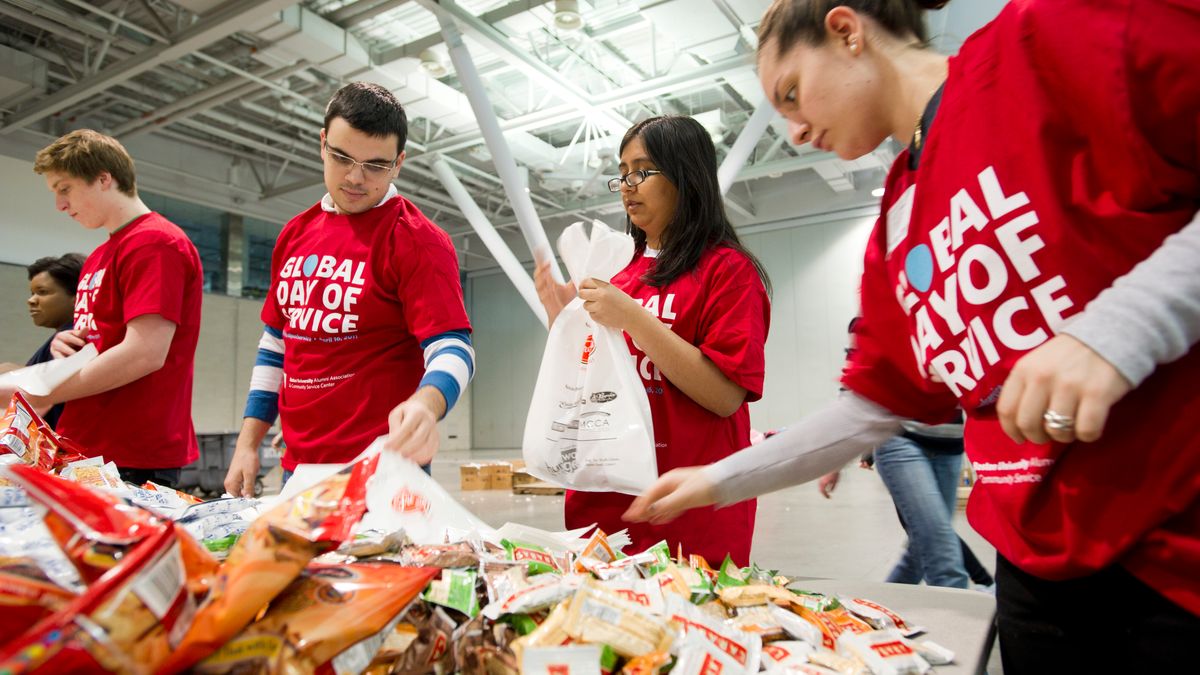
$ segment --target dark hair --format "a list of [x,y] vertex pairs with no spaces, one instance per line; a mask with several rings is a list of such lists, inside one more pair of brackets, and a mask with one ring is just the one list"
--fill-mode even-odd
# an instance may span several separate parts
[[407,138],[407,117],[402,105],[389,90],[377,84],[366,82],[352,82],[340,88],[333,96],[327,105],[324,121],[324,127],[327,131],[333,118],[342,117],[351,127],[372,137],[382,138],[394,134],[398,139],[397,149],[398,153],[404,150]]
[[[705,252],[713,246],[724,245],[739,251],[750,259],[767,291],[771,291],[770,280],[760,261],[743,246],[727,216],[717,176],[716,151],[708,131],[696,120],[688,116],[669,115],[649,118],[637,123],[626,132],[620,145],[619,153],[635,138],[641,139],[650,158],[659,171],[676,187],[678,193],[674,218],[666,227],[660,240],[661,250],[645,279],[652,286],[664,286],[694,269]],[[627,231],[634,237],[636,251],[641,254],[646,248],[646,234],[627,217]]]
[[85,258],[81,253],[68,253],[59,257],[44,257],[35,261],[27,267],[29,281],[40,273],[46,272],[70,295],[75,295]]
[[776,43],[777,54],[787,53],[799,40],[811,45],[819,45],[826,38],[825,18],[829,11],[840,6],[848,7],[856,12],[870,17],[893,35],[901,38],[912,37],[924,44],[929,41],[924,20],[924,11],[943,8],[950,0],[775,0],[763,16],[758,29],[758,51],[761,56],[767,44],[772,42]]
[[40,175],[50,172],[61,173],[93,183],[105,172],[109,173],[120,191],[130,197],[136,196],[136,183],[134,163],[130,155],[117,139],[89,129],[81,129],[66,134],[38,152],[35,158],[34,171]]

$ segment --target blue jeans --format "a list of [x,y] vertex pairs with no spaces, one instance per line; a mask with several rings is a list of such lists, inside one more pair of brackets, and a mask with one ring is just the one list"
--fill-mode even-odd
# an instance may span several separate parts
[[908,531],[908,545],[901,559],[887,577],[887,582],[917,584],[924,580],[928,585],[969,589],[969,578],[964,565],[960,543],[952,525],[952,517],[956,503],[956,489],[963,455],[928,452],[911,439],[896,435],[875,450],[875,467],[885,484]]
[[[293,472],[285,469],[282,475],[282,479],[280,489],[282,490],[292,476]],[[431,463],[420,466],[426,474],[431,476]]]

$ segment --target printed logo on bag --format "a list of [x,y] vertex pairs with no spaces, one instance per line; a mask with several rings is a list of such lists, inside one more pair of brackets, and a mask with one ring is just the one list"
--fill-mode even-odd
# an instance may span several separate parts
[[581,430],[593,430],[603,428],[608,428],[610,425],[610,413],[599,411],[585,412],[578,421],[578,428]]
[[618,395],[614,392],[608,391],[603,391],[601,392],[595,392],[591,394],[590,400],[594,403],[605,403],[610,402],[616,399]]
[[581,358],[581,364],[587,365],[596,347],[593,335],[589,334],[585,341]]
[[429,658],[426,665],[432,664],[438,661],[446,653],[448,644],[446,635],[439,632],[437,635],[431,650]]
[[723,664],[719,661],[709,654],[706,654],[699,671],[703,675],[720,675],[723,670]]
[[394,510],[399,513],[412,513],[427,514],[431,507],[430,502],[423,496],[418,493],[412,491],[405,487],[400,489],[394,496],[391,501],[391,505]]
[[546,669],[547,675],[570,675],[570,667],[566,664],[547,664]]
[[913,650],[901,641],[893,641],[891,642],[883,643],[871,645],[871,649],[883,658],[891,658],[913,654]]

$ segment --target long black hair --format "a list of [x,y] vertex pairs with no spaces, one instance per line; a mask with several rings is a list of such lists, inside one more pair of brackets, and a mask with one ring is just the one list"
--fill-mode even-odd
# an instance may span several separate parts
[[[703,254],[714,246],[725,245],[745,255],[752,263],[769,295],[772,287],[768,276],[760,261],[742,244],[727,216],[717,176],[716,151],[708,131],[696,120],[688,116],[668,115],[649,118],[637,123],[626,132],[620,145],[620,153],[633,139],[640,138],[649,157],[657,168],[677,188],[677,199],[674,217],[666,227],[660,239],[661,251],[644,278],[651,286],[660,287],[695,269]],[[634,225],[627,215],[627,231],[634,237],[636,254],[641,255],[646,247],[646,234]]]

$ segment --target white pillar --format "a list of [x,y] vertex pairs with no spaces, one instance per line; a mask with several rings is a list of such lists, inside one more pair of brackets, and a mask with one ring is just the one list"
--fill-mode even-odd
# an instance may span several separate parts
[[465,216],[477,234],[544,327],[548,327],[548,317],[538,297],[534,283],[523,267],[459,180],[443,157],[439,157],[430,164],[432,168],[455,203]]

